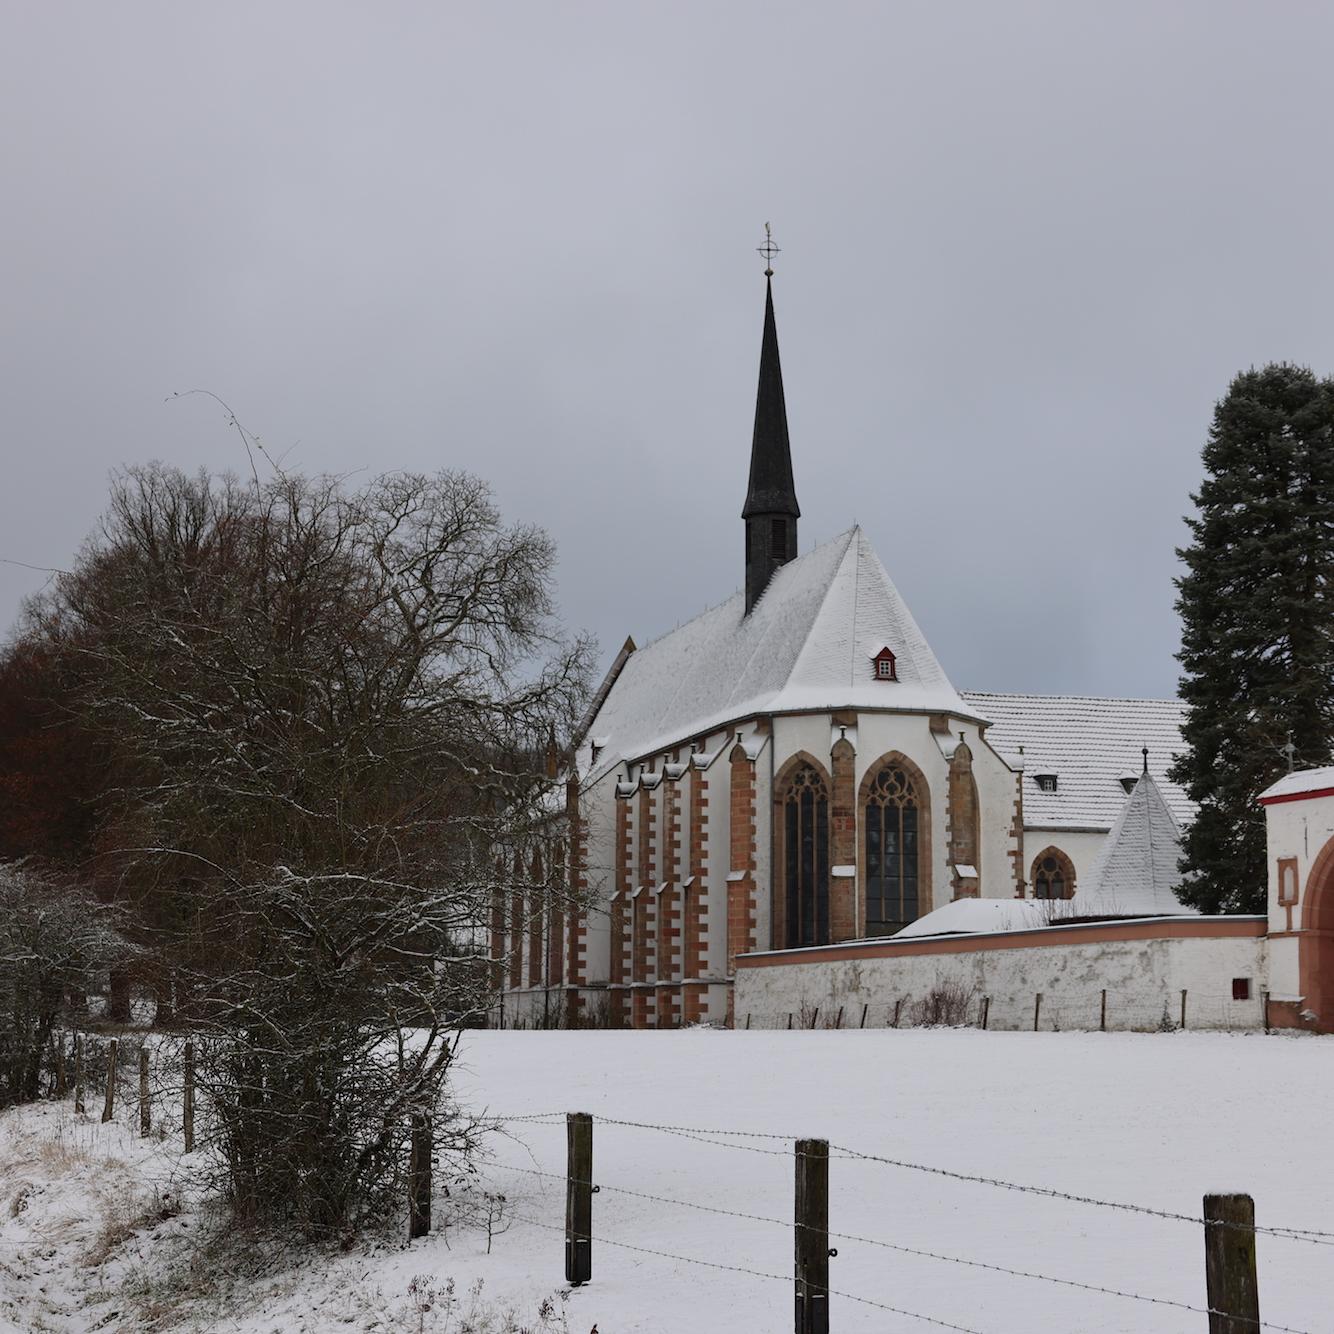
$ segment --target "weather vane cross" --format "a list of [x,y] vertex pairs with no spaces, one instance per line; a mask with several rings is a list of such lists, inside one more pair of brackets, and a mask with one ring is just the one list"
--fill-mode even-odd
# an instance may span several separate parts
[[757,253],[764,255],[766,262],[765,276],[770,278],[773,274],[772,262],[774,255],[781,253],[780,248],[773,244],[770,224],[765,222],[765,242],[763,246],[757,248]]

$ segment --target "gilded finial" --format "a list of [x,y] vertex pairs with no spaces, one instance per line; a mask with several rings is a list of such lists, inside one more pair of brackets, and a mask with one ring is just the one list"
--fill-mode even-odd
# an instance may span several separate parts
[[757,253],[764,255],[766,262],[765,277],[773,277],[772,259],[777,253],[781,253],[780,248],[773,244],[770,225],[767,221],[764,225],[765,229],[765,242],[763,246],[757,248]]

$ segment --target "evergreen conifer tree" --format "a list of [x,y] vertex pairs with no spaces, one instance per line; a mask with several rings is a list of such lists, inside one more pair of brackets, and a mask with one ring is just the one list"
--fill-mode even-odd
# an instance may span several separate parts
[[1206,479],[1192,498],[1198,513],[1187,521],[1194,540],[1178,554],[1185,563],[1177,604],[1183,623],[1180,694],[1187,707],[1183,733],[1188,747],[1171,773],[1198,805],[1198,814],[1184,836],[1182,899],[1207,912],[1261,912],[1266,902],[1265,827],[1257,795],[1289,768],[1285,747],[1291,741],[1296,768],[1329,763],[1334,735],[1334,383],[1293,365],[1273,364],[1238,375],[1217,407],[1203,457]]

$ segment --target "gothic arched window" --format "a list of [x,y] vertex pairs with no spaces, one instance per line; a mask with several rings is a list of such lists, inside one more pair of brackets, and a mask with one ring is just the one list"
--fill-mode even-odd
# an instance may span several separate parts
[[829,798],[827,785],[821,774],[810,764],[801,764],[787,781],[783,806],[784,832],[784,897],[786,947],[791,948],[829,943]]
[[1075,890],[1075,874],[1073,865],[1067,855],[1055,847],[1048,847],[1036,857],[1032,865],[1031,875],[1034,898],[1047,900],[1072,898]]
[[890,935],[919,917],[919,842],[920,798],[915,781],[901,766],[890,764],[881,768],[870,783],[865,800],[866,906],[867,935]]

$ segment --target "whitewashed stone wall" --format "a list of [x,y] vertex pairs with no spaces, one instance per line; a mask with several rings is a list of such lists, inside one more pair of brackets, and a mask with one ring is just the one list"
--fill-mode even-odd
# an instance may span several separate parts
[[[946,988],[962,998],[962,1022],[980,1023],[982,998],[989,998],[987,1020],[989,1028],[1032,1030],[1036,1006],[1040,1030],[1099,1028],[1102,990],[1107,991],[1107,1028],[1148,1030],[1181,1022],[1181,992],[1185,989],[1187,1028],[1240,1030],[1264,1026],[1263,995],[1268,986],[1265,938],[1257,935],[1202,935],[1127,939],[1129,925],[1054,927],[1002,937],[980,936],[967,943],[925,941],[888,946],[838,946],[800,953],[804,962],[777,962],[777,956],[752,956],[737,967],[736,1026],[773,1027],[835,1024],[842,1009],[842,1027],[859,1027],[866,1006],[866,1027],[892,1025],[896,1011],[902,1026],[919,1020],[919,1006],[934,990]],[[1232,1000],[1232,983],[1235,978],[1250,979],[1250,1000]],[[1016,947],[1020,936],[1033,942]]]

